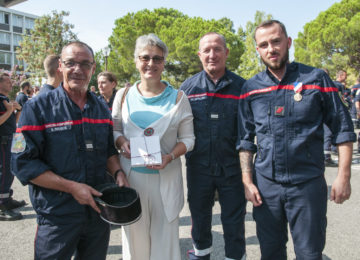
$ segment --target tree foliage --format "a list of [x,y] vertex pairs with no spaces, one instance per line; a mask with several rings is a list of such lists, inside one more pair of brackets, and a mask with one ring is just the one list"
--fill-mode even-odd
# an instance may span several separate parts
[[267,16],[264,12],[256,11],[255,18],[254,22],[248,21],[246,25],[246,29],[244,32],[241,27],[238,31],[238,35],[243,37],[245,42],[245,50],[243,54],[240,59],[240,64],[237,70],[237,73],[244,78],[248,79],[252,77],[265,69],[265,67],[256,51],[256,44],[254,38],[254,33],[257,26],[262,22],[266,20],[272,19],[272,15],[268,14]]
[[337,69],[351,68],[360,72],[360,0],[342,0],[341,2],[333,4],[328,10],[320,13],[316,19],[306,24],[303,31],[298,34],[298,39],[295,40],[295,56],[296,60],[317,67],[327,67],[333,74]]
[[19,60],[24,60],[27,65],[26,71],[31,72],[33,77],[44,77],[43,61],[47,55],[54,54],[60,54],[62,47],[69,42],[77,39],[76,35],[71,30],[74,26],[64,21],[64,17],[69,15],[69,13],[64,11],[58,12],[53,10],[51,14],[42,16],[35,20],[34,27],[30,32],[30,34],[24,34],[20,46],[17,50],[17,56]]
[[155,33],[168,46],[169,52],[166,63],[163,78],[177,86],[188,77],[200,71],[201,65],[197,53],[199,40],[202,35],[208,32],[214,31],[224,35],[226,39],[230,53],[227,63],[227,67],[232,70],[236,69],[239,64],[239,58],[243,52],[243,44],[240,37],[234,33],[233,25],[232,21],[227,18],[223,18],[219,20],[208,20],[198,17],[189,17],[174,9],[159,8],[152,11],[146,9],[135,13],[129,13],[123,17],[116,20],[112,35],[110,36],[109,41],[111,51],[108,60],[109,70],[113,72],[117,75],[120,82],[124,82],[128,81],[133,82],[140,78],[135,67],[134,58],[133,54],[137,37],[150,33]]

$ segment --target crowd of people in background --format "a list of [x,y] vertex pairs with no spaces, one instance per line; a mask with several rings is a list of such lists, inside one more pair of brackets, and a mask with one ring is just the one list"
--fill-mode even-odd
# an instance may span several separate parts
[[[178,90],[162,78],[168,51],[166,44],[154,34],[140,35],[135,44],[134,61],[140,76],[139,81],[121,86],[115,74],[107,70],[97,74],[97,88],[89,83],[96,66],[92,49],[85,43],[77,41],[66,44],[59,55],[48,55],[44,61],[44,70],[47,76],[46,82],[41,88],[32,86],[30,81],[22,81],[15,102],[8,99],[12,86],[8,73],[0,73],[0,221],[19,220],[23,217],[18,210],[27,203],[13,199],[11,186],[15,175],[23,185],[29,185],[29,196],[37,217],[38,225],[34,250],[35,259],[70,259],[74,254],[76,259],[105,259],[109,241],[110,225],[99,217],[100,210],[92,197],[102,196],[96,189],[97,185],[112,182],[121,187],[132,187],[138,191],[143,213],[139,221],[123,228],[122,242],[123,260],[180,260],[179,231],[179,215],[184,203],[184,194],[180,156],[185,155],[186,162],[187,194],[192,221],[191,235],[193,246],[186,254],[190,260],[209,260],[213,249],[211,232],[212,209],[216,192],[221,206],[221,218],[224,234],[226,260],[246,260],[245,226],[246,201],[252,202],[262,259],[287,260],[286,245],[290,228],[297,259],[321,260],[325,243],[326,229],[327,187],[324,175],[325,167],[339,167],[338,175],[332,186],[330,199],[342,204],[351,195],[350,174],[352,143],[357,139],[353,128],[360,128],[360,75],[352,88],[346,86],[347,73],[343,69],[337,72],[335,81],[331,80],[326,69],[317,69],[295,62],[289,62],[289,49],[292,43],[284,25],[275,19],[261,23],[255,30],[256,48],[267,69],[247,81],[226,68],[226,61],[230,53],[224,36],[216,32],[206,33],[200,37],[198,54],[203,70],[184,81]],[[151,136],[159,138],[162,164],[139,167],[131,166],[132,150],[130,138]],[[338,163],[330,157],[332,152],[339,155]],[[360,154],[360,134],[357,149]]]

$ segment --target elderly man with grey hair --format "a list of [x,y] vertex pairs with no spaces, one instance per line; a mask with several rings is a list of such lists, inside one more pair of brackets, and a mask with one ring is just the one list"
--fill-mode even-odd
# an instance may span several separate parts
[[182,84],[180,89],[184,91],[189,99],[194,117],[194,130],[196,138],[196,143],[193,151],[186,154],[188,199],[192,220],[192,236],[194,250],[189,250],[188,255],[191,260],[209,260],[212,249],[211,222],[215,191],[218,191],[221,208],[221,219],[224,232],[225,248],[225,254],[226,260],[236,260],[245,259],[245,245],[244,222],[246,204],[241,176],[240,164],[236,146],[238,107],[240,92],[245,80],[227,69],[226,63],[229,53],[224,36],[215,32],[210,32],[200,37],[198,55],[203,67],[202,71],[189,78]]
[[103,195],[94,188],[108,182],[106,170],[112,175],[119,186],[128,186],[127,180],[121,168],[118,157],[118,153],[114,146],[112,120],[108,108],[93,95],[88,92],[88,85],[93,74],[96,66],[92,49],[85,43],[76,41],[69,43],[63,47],[59,64],[64,80],[63,84],[57,88],[45,94],[39,95],[27,102],[23,108],[19,121],[17,132],[12,147],[12,170],[23,185],[29,185],[29,194],[33,207],[36,212],[38,225],[36,233],[34,248],[34,259],[71,259],[75,253],[74,259],[99,260],[106,258],[110,232],[110,225],[99,217],[100,210],[94,201],[94,197]]

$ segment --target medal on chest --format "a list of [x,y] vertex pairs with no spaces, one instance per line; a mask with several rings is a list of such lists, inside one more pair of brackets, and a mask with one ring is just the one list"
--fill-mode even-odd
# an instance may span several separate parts
[[301,93],[303,84],[302,82],[298,82],[294,84],[294,90],[295,94],[294,95],[294,99],[296,102],[300,102],[302,100],[302,96]]

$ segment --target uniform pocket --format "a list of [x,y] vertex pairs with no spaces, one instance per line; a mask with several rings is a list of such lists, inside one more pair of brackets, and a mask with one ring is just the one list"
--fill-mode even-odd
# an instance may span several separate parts
[[78,153],[78,149],[75,134],[71,130],[57,131],[47,133],[46,140],[47,138],[45,154],[48,161],[46,162],[56,174],[62,174],[68,172],[78,171],[80,169],[80,165]]

